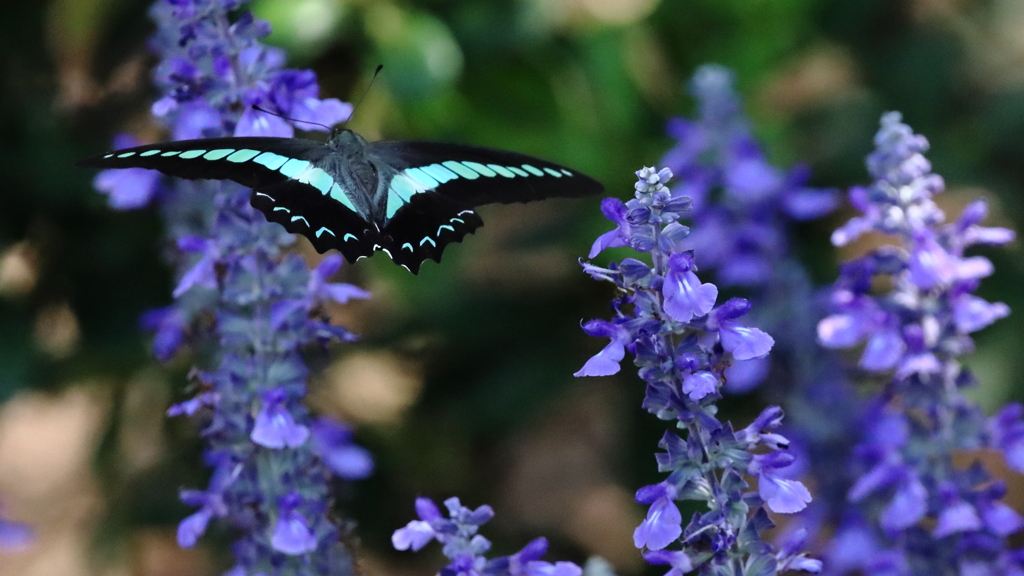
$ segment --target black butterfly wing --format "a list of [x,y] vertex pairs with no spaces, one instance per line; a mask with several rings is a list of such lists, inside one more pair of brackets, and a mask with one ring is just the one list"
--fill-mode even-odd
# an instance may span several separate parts
[[384,203],[386,217],[381,244],[397,263],[416,273],[423,260],[429,258],[439,262],[444,249],[449,243],[458,242],[484,224],[473,208],[483,204],[525,202],[554,197],[581,197],[600,193],[604,188],[599,182],[579,172],[554,163],[514,152],[446,143],[396,141],[370,143],[367,155],[379,165],[385,165],[392,169]]
[[[387,164],[401,171],[418,168],[427,168],[428,176],[439,184],[433,190],[455,201],[471,207],[493,203],[527,202],[556,197],[577,198],[603,193],[603,184],[580,172],[558,164],[519,153],[487,148],[445,143],[407,141],[387,141],[370,143],[368,153],[385,160]],[[417,179],[423,174],[423,170],[412,173]]]
[[377,241],[377,230],[362,217],[369,207],[360,202],[360,196],[344,189],[334,178],[331,165],[338,162],[337,153],[329,147],[316,141],[285,138],[248,138],[242,137],[175,141],[120,150],[80,161],[77,165],[101,168],[125,168],[138,167],[157,170],[172,176],[189,179],[228,179],[253,189],[251,204],[262,212],[269,221],[281,224],[290,232],[306,235],[320,254],[332,248],[339,251],[351,262],[371,254]]
[[446,245],[453,242],[461,242],[465,235],[472,233],[483,224],[482,219],[470,208],[439,195],[420,194],[415,196],[388,222],[380,236],[382,249],[386,251],[395,263],[404,267],[416,275],[422,263],[428,258],[440,263],[442,253]]

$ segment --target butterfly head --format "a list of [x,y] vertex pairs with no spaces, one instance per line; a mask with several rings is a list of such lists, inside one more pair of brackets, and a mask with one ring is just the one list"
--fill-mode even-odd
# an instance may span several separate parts
[[336,148],[363,147],[367,146],[367,142],[363,137],[351,130],[346,128],[340,128],[336,127],[333,131],[329,141],[330,145]]

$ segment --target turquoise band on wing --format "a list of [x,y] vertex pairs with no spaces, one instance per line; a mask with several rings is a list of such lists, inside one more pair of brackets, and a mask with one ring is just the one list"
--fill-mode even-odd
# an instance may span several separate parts
[[[560,172],[550,168],[541,169],[525,163],[521,167],[490,164],[485,165],[477,162],[448,160],[443,163],[405,169],[394,176],[390,182],[386,207],[386,217],[390,219],[417,194],[433,190],[445,183],[458,178],[473,180],[481,177],[492,178],[500,176],[508,178],[550,175],[554,177],[571,176],[572,173],[562,168]],[[281,167],[282,173],[286,167]]]

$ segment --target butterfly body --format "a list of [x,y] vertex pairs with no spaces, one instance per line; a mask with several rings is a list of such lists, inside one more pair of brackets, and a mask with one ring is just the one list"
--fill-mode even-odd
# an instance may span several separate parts
[[175,141],[120,150],[82,160],[78,165],[103,168],[146,168],[188,179],[230,179],[252,189],[251,204],[265,214],[268,220],[282,224],[289,232],[305,235],[320,253],[335,248],[351,262],[383,250],[398,264],[416,274],[424,259],[439,261],[445,246],[484,225],[473,208],[488,203],[524,202],[552,197],[579,197],[599,193],[604,189],[598,182],[578,172],[540,159],[505,151],[435,142],[370,142],[348,129],[336,131],[327,142],[290,138],[221,138]]

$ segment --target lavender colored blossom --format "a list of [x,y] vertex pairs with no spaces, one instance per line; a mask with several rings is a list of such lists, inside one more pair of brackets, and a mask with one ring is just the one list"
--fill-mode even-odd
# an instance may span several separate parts
[[[583,325],[588,334],[611,339],[611,343],[586,363],[576,376],[614,374],[628,350],[648,387],[643,407],[661,419],[675,421],[686,437],[667,431],[659,446],[665,451],[656,455],[660,471],[669,473],[665,481],[639,489],[636,500],[649,506],[647,516],[634,533],[634,542],[649,563],[669,566],[668,575],[674,576],[696,570],[703,574],[773,574],[785,568],[819,572],[820,562],[802,556],[798,543],[777,551],[761,540],[760,533],[772,525],[765,510],[788,514],[802,510],[811,499],[808,490],[798,481],[779,475],[795,458],[785,450],[789,441],[778,432],[783,416],[781,408],[769,407],[748,427],[738,432],[715,417],[727,368],[735,361],[765,358],[775,342],[767,333],[736,321],[751,309],[748,301],[736,297],[718,305],[718,288],[697,277],[696,257],[701,253],[684,249],[689,229],[677,223],[691,200],[666,186],[673,172],[648,168],[638,171],[635,198],[626,203],[613,199],[604,200],[602,210],[617,227],[597,239],[591,251],[592,257],[607,247],[629,246],[650,258],[650,264],[631,257],[602,267],[589,262],[582,266],[593,278],[614,283],[620,295],[612,304],[612,321],[592,320]],[[707,503],[708,511],[695,513],[685,524],[676,501],[693,499]],[[759,490],[753,493],[745,477],[757,477]]]
[[[842,245],[869,231],[892,235],[897,244],[875,249],[842,267],[831,297],[832,313],[818,324],[818,336],[824,347],[849,348],[864,343],[858,365],[864,370],[888,375],[890,380],[868,410],[854,463],[861,474],[848,493],[851,508],[828,553],[833,573],[859,572],[870,575],[997,574],[1024,574],[1024,552],[1008,549],[1007,538],[1024,527],[1023,518],[1001,501],[1006,486],[992,479],[978,463],[965,468],[954,465],[953,453],[987,447],[1001,451],[1010,467],[1020,470],[1019,439],[1024,428],[1024,407],[1012,404],[988,421],[962,391],[976,382],[958,358],[974,348],[970,335],[1010,313],[1005,304],[988,302],[973,294],[981,279],[994,271],[987,258],[965,255],[965,250],[976,244],[1002,245],[1015,237],[1011,231],[980,226],[987,210],[981,200],[968,205],[958,219],[950,224],[933,199],[945,186],[924,155],[929,143],[903,123],[899,113],[884,114],[867,167],[875,181],[869,186],[850,189],[850,201],[861,213],[833,233],[833,244]],[[880,294],[872,291],[875,277],[884,277],[893,288]]]
[[498,557],[488,560],[484,554],[491,548],[491,542],[478,533],[480,526],[490,521],[495,514],[490,506],[484,505],[474,510],[463,506],[457,497],[449,498],[444,503],[449,516],[445,519],[432,500],[420,497],[416,499],[415,507],[419,518],[392,533],[392,542],[395,549],[418,551],[434,540],[442,544],[444,555],[449,559],[450,563],[438,572],[443,576],[582,576],[582,568],[571,562],[549,563],[538,559],[547,551],[548,544],[545,538],[535,539],[518,552],[509,556]]
[[[269,223],[248,204],[249,191],[229,181],[168,181],[153,171],[125,171],[102,171],[96,180],[116,208],[136,208],[155,198],[165,216],[168,234],[181,253],[174,305],[147,313],[142,324],[155,331],[154,350],[160,360],[170,359],[182,346],[206,340],[214,346],[200,349],[213,371],[193,370],[197,395],[169,409],[168,414],[202,415],[205,459],[214,472],[207,490],[182,490],[181,500],[197,510],[178,525],[178,542],[185,547],[194,546],[213,522],[225,522],[238,537],[232,548],[236,564],[228,574],[239,576],[299,574],[352,575],[352,561],[329,514],[331,473],[350,479],[365,477],[373,470],[370,454],[353,443],[350,431],[339,423],[313,420],[302,403],[308,370],[299,351],[312,345],[356,338],[342,327],[329,324],[322,307],[370,296],[356,287],[329,281],[341,264],[340,257],[328,257],[311,272],[301,257],[283,250],[295,240],[278,225]],[[352,107],[335,99],[320,99],[314,73],[284,69],[284,52],[258,42],[271,31],[268,24],[238,10],[243,0],[158,0],[150,12],[158,28],[149,45],[161,59],[153,76],[162,96],[151,109],[177,139],[250,135],[292,137],[292,125],[279,118],[250,109],[255,104],[288,117],[330,126],[348,117]],[[215,319],[212,335],[201,332]],[[197,316],[207,320],[192,328]]]
[[[712,273],[714,283],[748,299],[741,310],[723,306],[708,316],[708,325],[719,332],[722,345],[734,357],[724,373],[728,393],[744,393],[766,384],[763,394],[773,402],[782,402],[788,416],[784,434],[793,441],[789,451],[797,458],[791,465],[768,475],[768,481],[758,486],[763,498],[775,498],[778,493],[799,503],[803,494],[790,493],[787,482],[806,474],[816,485],[815,499],[780,535],[782,548],[803,529],[801,540],[818,547],[846,512],[846,494],[854,480],[846,464],[860,426],[859,417],[864,409],[833,354],[817,345],[816,325],[825,312],[826,295],[813,285],[806,270],[793,251],[796,225],[828,214],[837,206],[838,192],[809,186],[810,171],[802,166],[786,169],[769,164],[746,119],[732,73],[721,65],[701,65],[687,85],[698,106],[694,119],[674,118],[667,125],[677,144],[662,159],[677,177],[672,187],[673,195],[693,197],[693,209],[682,216],[694,229],[682,245],[698,254],[703,273]],[[748,328],[733,318],[747,312],[746,324],[756,325],[771,333],[775,341],[770,357],[766,349],[746,345],[756,341],[744,337]]]

